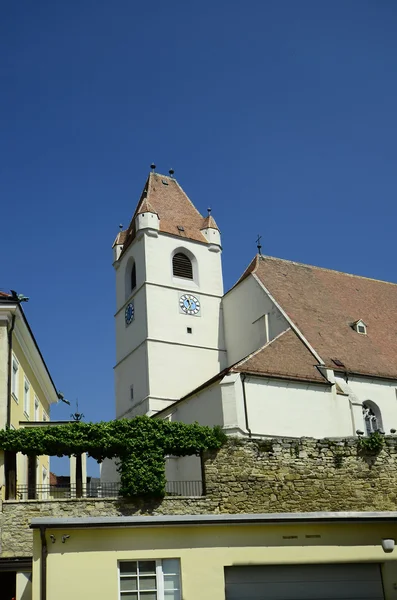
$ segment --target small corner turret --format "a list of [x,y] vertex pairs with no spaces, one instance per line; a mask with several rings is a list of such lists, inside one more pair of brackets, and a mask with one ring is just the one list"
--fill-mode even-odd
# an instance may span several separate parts
[[113,265],[115,266],[120,256],[123,249],[124,245],[127,235],[127,230],[123,231],[122,229],[123,225],[119,225],[120,230],[117,236],[116,237],[112,247],[113,249]]
[[201,231],[205,238],[210,244],[209,250],[217,252],[221,251],[221,237],[219,229],[214,219],[211,214],[211,208],[207,208],[208,214],[204,219],[201,227]]
[[137,233],[142,230],[145,230],[148,235],[152,237],[157,237],[160,226],[160,219],[158,214],[155,210],[150,203],[147,198],[144,198],[138,210],[137,214],[135,218],[135,229]]

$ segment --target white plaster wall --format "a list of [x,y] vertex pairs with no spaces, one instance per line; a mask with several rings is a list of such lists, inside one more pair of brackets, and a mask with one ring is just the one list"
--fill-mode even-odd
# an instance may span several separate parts
[[[100,475],[101,483],[115,483],[120,481],[120,475],[117,470],[117,463],[115,460],[105,459],[100,465]],[[103,497],[106,497],[106,489],[101,492]]]
[[163,414],[161,418],[170,418],[171,421],[178,421],[190,424],[197,422],[202,425],[212,426],[217,425],[223,426],[222,402],[221,389],[218,382],[217,382],[178,404],[170,407],[168,411]]
[[[198,346],[218,350],[225,350],[223,330],[223,321],[221,317],[221,298],[197,292],[196,293],[200,302],[200,313],[196,316],[181,313],[179,304],[180,296],[188,291],[185,286],[177,289],[148,285],[147,290],[148,334],[149,339],[162,340],[192,346]],[[192,334],[187,334],[187,327],[192,328]]]
[[118,310],[124,306],[128,298],[129,294],[126,294],[126,270],[129,263],[130,259],[134,259],[136,266],[136,272],[137,284],[136,289],[145,282],[146,278],[145,249],[145,236],[142,235],[137,237],[117,264],[117,268],[115,269],[116,283],[116,310]]
[[[245,383],[249,426],[253,435],[296,437],[312,437],[316,438],[331,437],[341,437],[354,435],[349,401],[347,397],[335,394],[332,388],[319,385],[251,377],[247,377]],[[245,429],[244,421],[240,428]]]
[[[219,296],[223,296],[223,284],[221,258],[221,252],[211,252],[208,245],[163,234],[160,233],[157,238],[146,236],[145,244],[146,252],[146,271],[147,281],[153,283],[164,286],[172,286],[176,288],[180,288],[181,282],[188,289],[195,289],[200,292]],[[190,282],[187,280],[179,278],[173,278],[172,273],[172,255],[177,250],[183,252],[184,249],[190,251],[196,258],[198,265],[198,277],[197,282]]]
[[[209,251],[208,245],[161,234],[156,238],[142,232],[124,255],[116,271],[117,304],[116,323],[116,361],[115,376],[116,398],[116,413],[118,417],[156,412],[203,383],[225,367],[226,361],[221,303],[223,288],[220,252]],[[172,256],[175,251],[185,251],[193,258],[195,281],[172,277]],[[179,311],[179,296],[187,291],[199,296],[201,307],[200,316],[187,316]],[[135,260],[137,272],[137,288],[127,300],[125,294],[126,274],[131,256]],[[129,326],[125,325],[125,306],[132,297],[134,299],[135,317]],[[129,386],[134,384],[134,405],[129,401]],[[188,326],[192,329],[192,334],[187,333]]]
[[129,300],[133,299],[134,305],[134,320],[128,325],[126,325],[125,318],[125,306],[117,313],[115,318],[116,328],[116,364],[132,351],[140,345],[148,337],[147,322],[146,297],[146,291],[144,286],[141,286]]
[[336,380],[343,391],[349,394],[349,399],[352,405],[352,411],[354,415],[354,435],[357,429],[361,430],[365,432],[365,424],[362,415],[362,403],[369,400],[377,404],[381,412],[383,427],[386,434],[390,434],[390,429],[397,429],[397,397],[396,393],[397,385],[397,381],[392,381],[377,379],[366,378],[355,376],[349,376],[347,384],[344,378],[336,375]]
[[[170,406],[169,411],[161,418],[169,418],[173,421],[180,421],[189,424],[197,422],[202,425],[214,426],[215,425],[223,426],[222,403],[222,392],[219,382],[216,383],[188,399],[174,406]],[[202,478],[200,457],[194,456],[188,456],[186,457],[170,458],[166,460],[166,473],[167,481],[201,481]]]
[[[148,364],[147,345],[146,341],[115,368],[115,385],[116,407],[116,417],[132,417],[130,413],[133,407],[149,394],[148,373]],[[132,384],[134,388],[134,399],[131,403],[130,396],[130,387]]]
[[[226,294],[223,300],[223,311],[228,365],[232,365],[260,347],[283,331],[287,329],[289,325],[265,292],[253,277],[249,276]],[[266,332],[265,315],[268,315],[269,328]]]
[[[160,399],[179,399],[209,379],[221,370],[222,354],[216,350],[209,350],[198,347],[155,342],[150,341],[148,345],[149,377],[150,396]],[[163,409],[165,405],[161,405],[156,410]]]
[[243,397],[243,389],[240,373],[232,373],[225,376],[220,383],[222,398],[222,407],[223,421],[222,426],[226,434],[235,435],[243,435],[247,434]]
[[0,430],[5,428],[7,417],[7,400],[8,368],[8,342],[7,325],[6,321],[0,321]]

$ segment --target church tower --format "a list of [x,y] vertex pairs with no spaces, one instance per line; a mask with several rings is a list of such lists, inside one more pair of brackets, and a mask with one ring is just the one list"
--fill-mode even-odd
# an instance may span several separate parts
[[116,277],[116,359],[115,374],[116,418],[131,417],[144,414],[151,415],[173,403],[215,375],[226,366],[226,356],[221,309],[223,291],[220,232],[211,214],[204,218],[194,206],[174,177],[151,172],[149,176],[128,229],[119,233],[113,246]]

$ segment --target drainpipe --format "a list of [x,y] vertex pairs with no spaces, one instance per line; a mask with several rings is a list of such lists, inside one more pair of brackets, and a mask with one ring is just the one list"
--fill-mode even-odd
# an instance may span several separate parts
[[11,397],[12,389],[11,391],[12,371],[12,350],[13,332],[15,325],[15,321],[16,317],[14,313],[12,316],[11,325],[10,329],[8,331],[8,371],[7,394],[7,419],[6,423],[7,427],[10,427],[11,421]]
[[246,374],[242,372],[241,376],[243,395],[243,401],[245,417],[245,423],[246,429],[248,433],[250,439],[252,437],[252,433],[250,427],[249,429],[248,410],[247,406],[246,393],[245,384]]
[[40,600],[46,600],[47,596],[47,558],[48,552],[47,547],[46,536],[45,534],[46,530],[45,526],[40,527],[41,549],[40,572]]

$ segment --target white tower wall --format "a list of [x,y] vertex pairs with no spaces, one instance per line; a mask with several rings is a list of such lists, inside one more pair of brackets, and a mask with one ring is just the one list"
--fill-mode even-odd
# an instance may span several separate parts
[[[214,252],[214,246],[161,233],[154,237],[151,230],[142,230],[116,265],[116,292],[117,300],[116,323],[116,358],[115,377],[117,417],[132,417],[138,414],[152,414],[160,410],[206,381],[226,366],[226,356],[221,308],[223,286],[220,251]],[[193,280],[172,276],[172,258],[176,252],[183,252],[191,259],[193,267]],[[200,311],[197,316],[187,315],[180,310],[180,296],[185,293],[193,294],[200,302]],[[128,326],[125,321],[125,309],[131,301],[134,305],[134,319]],[[136,288],[130,293],[129,289],[131,265],[134,261],[136,268]],[[129,393],[133,385],[133,399]]]

